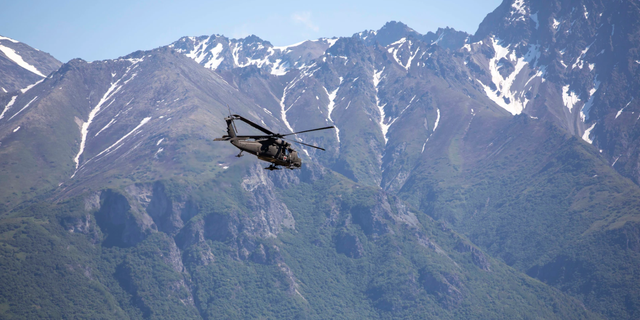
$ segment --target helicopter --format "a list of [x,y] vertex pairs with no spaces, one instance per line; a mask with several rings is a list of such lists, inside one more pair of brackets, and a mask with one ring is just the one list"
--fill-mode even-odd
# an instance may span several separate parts
[[[330,126],[302,131],[293,133],[282,134],[273,132],[237,114],[232,114],[224,118],[227,124],[227,134],[220,138],[215,138],[214,141],[228,141],[242,151],[236,157],[243,157],[243,151],[257,156],[259,160],[270,162],[270,166],[263,168],[267,170],[280,170],[280,166],[293,170],[301,167],[302,162],[298,155],[296,150],[291,147],[291,143],[285,140],[285,136],[308,132],[335,128],[335,126]],[[254,128],[259,130],[266,135],[237,135],[237,130],[234,123],[237,120],[244,122]],[[323,148],[297,141],[292,142],[311,147],[325,151]]]

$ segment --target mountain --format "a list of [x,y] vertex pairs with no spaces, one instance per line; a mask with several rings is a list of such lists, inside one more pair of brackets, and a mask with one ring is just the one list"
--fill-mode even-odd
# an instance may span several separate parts
[[481,81],[487,94],[498,104],[516,115],[521,112],[553,121],[569,132],[596,146],[608,159],[609,163],[621,173],[638,183],[638,164],[637,138],[632,132],[637,119],[634,92],[638,92],[638,81],[636,75],[640,66],[640,58],[636,53],[640,44],[638,36],[640,31],[637,21],[640,11],[637,2],[629,1],[604,2],[600,1],[505,1],[483,21],[468,45],[468,63],[474,67],[476,78]]
[[[273,129],[287,130],[282,122],[245,92],[254,78],[271,81],[274,89],[282,78],[249,65],[221,75],[201,66],[182,53],[169,47],[134,54],[118,59],[90,63],[72,59],[38,85],[19,95],[5,122],[0,123],[6,185],[22,191],[18,198],[3,190],[7,197],[3,223],[3,287],[9,288],[2,297],[11,315],[22,317],[75,316],[202,318],[263,316],[284,317],[325,317],[330,314],[382,318],[396,316],[453,318],[473,314],[488,318],[500,313],[535,314],[547,318],[573,318],[594,317],[580,303],[488,257],[467,240],[377,187],[362,185],[311,161],[299,172],[268,174],[251,159],[233,160],[234,149],[210,141],[222,133],[226,104]],[[28,189],[20,181],[39,181],[40,188]],[[26,307],[30,296],[37,308]],[[371,107],[363,102],[356,111]],[[304,70],[289,78],[304,77]],[[36,289],[36,283],[45,283],[43,290]],[[372,269],[379,259],[387,262]],[[37,270],[60,270],[53,274]],[[500,297],[507,290],[509,298]]]
[[9,38],[0,36],[0,94],[11,92],[28,87],[33,84],[42,79],[60,67],[61,63],[50,55],[48,53],[42,52],[16,40]]
[[[587,318],[634,319],[640,314],[635,267],[640,261],[638,222],[639,189],[633,174],[614,162],[598,134],[606,101],[634,93],[622,87],[616,72],[627,75],[631,87],[635,69],[620,71],[603,59],[633,55],[633,45],[608,35],[631,31],[637,20],[632,1],[605,7],[602,3],[507,0],[485,19],[474,36],[448,28],[423,35],[399,22],[389,22],[378,31],[364,31],[345,38],[312,40],[280,48],[255,36],[235,40],[220,35],[184,37],[164,47],[102,62],[69,61],[31,88],[0,96],[6,114],[0,121],[0,258],[3,317],[224,318],[270,317],[277,318]],[[224,116],[233,111],[282,134],[333,124],[337,129],[294,136],[298,140],[327,148],[325,152],[297,145],[304,162],[301,171],[265,172],[254,157],[235,158],[236,148],[211,140],[224,134]],[[624,126],[610,124],[609,137],[633,154],[632,135],[625,135]],[[592,55],[608,41],[615,54]],[[604,20],[620,25],[614,33],[603,32]],[[617,118],[633,112],[633,102]],[[593,40],[592,50],[581,43]]]
[[[562,142],[539,136],[537,144],[528,137],[538,131],[531,129],[518,133],[522,128],[504,130],[505,139],[471,143],[494,151],[480,171],[471,167],[462,176],[470,192],[440,190],[445,198],[428,204],[436,208],[459,193],[466,197],[441,217],[459,224],[457,229],[490,253],[501,257],[508,264],[576,296],[581,296],[585,304],[611,318],[632,319],[638,316],[638,299],[630,296],[637,279],[623,271],[629,263],[637,264],[637,251],[630,244],[638,241],[634,231],[637,227],[637,186],[611,174],[611,167],[638,184],[637,174],[631,169],[638,160],[635,156],[634,136],[627,133],[635,120],[632,98],[637,68],[634,57],[639,12],[636,2],[624,1],[607,4],[595,1],[504,1],[493,13],[489,14],[465,48],[465,61],[487,95],[497,104],[514,114],[524,113],[537,120],[548,121],[595,147],[586,149],[572,138]],[[495,173],[486,181],[486,171]],[[626,155],[623,163],[619,163],[620,154]],[[560,142],[564,147],[552,147]],[[470,154],[461,158],[474,158]]]

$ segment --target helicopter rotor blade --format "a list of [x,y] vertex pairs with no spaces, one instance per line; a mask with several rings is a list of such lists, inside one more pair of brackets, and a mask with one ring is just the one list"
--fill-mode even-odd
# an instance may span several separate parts
[[285,136],[297,134],[309,132],[323,130],[335,128],[335,126],[329,126],[320,128],[313,129],[300,131],[298,132],[290,133],[282,135],[280,136]]
[[234,114],[233,117],[244,122],[253,127],[267,134],[276,136],[278,134],[276,134],[265,128],[241,116],[236,114]]
[[325,151],[327,151],[323,148],[319,147],[309,144],[297,141],[292,140],[288,140],[287,138],[287,142],[288,141],[300,144],[314,148],[319,149]]

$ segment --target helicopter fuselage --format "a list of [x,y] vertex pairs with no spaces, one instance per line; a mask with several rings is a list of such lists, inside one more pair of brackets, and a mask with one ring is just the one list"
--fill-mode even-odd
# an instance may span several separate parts
[[290,147],[290,144],[280,139],[260,139],[253,141],[241,139],[231,139],[230,143],[244,152],[255,155],[261,160],[285,167],[290,168],[297,168],[301,167],[301,159],[297,156],[297,151]]

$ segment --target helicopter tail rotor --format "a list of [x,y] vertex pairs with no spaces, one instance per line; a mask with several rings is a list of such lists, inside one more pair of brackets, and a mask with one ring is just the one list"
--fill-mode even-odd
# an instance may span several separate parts
[[[229,105],[227,104],[228,109],[229,111],[229,115],[228,119],[230,119],[231,125],[235,134],[233,136],[235,137],[237,135],[237,131],[238,132],[234,122],[232,121],[236,119],[232,116]],[[231,136],[230,133],[229,135]],[[227,122],[229,122],[228,120]]]

